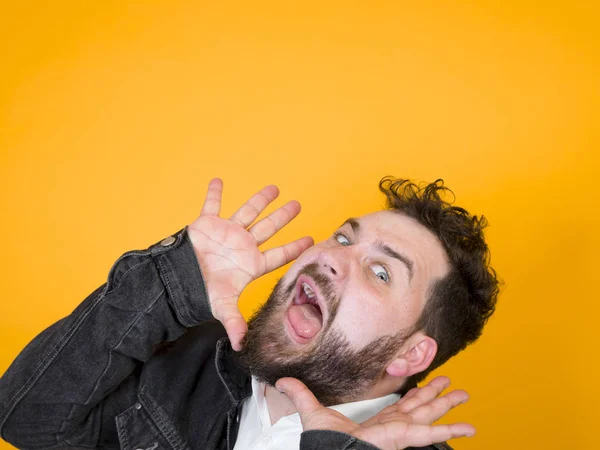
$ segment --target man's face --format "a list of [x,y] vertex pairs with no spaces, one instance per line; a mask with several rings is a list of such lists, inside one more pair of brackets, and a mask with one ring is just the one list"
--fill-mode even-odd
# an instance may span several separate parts
[[272,384],[281,376],[292,376],[301,379],[323,403],[335,403],[359,396],[375,384],[399,351],[423,309],[429,288],[436,279],[443,278],[449,270],[446,255],[440,241],[428,230],[413,219],[393,211],[381,211],[355,219],[349,219],[328,239],[308,249],[298,258],[279,282],[265,305],[250,322],[243,356],[255,375]]

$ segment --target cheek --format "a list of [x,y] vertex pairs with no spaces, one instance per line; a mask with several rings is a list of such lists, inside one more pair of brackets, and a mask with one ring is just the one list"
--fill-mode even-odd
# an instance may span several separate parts
[[335,320],[334,328],[342,331],[354,349],[359,349],[380,337],[397,333],[402,327],[403,318],[401,312],[395,305],[375,299],[372,293],[354,290],[353,295],[342,298]]
[[297,276],[300,271],[304,267],[308,264],[317,262],[318,258],[318,254],[323,250],[324,244],[320,243],[311,247],[302,253],[292,264],[288,270],[285,274],[283,278],[285,282],[291,282]]
[[295,276],[301,269],[309,263],[315,261],[316,259],[314,250],[314,246],[313,246],[302,253],[291,265],[284,276],[286,278],[291,276]]
[[382,295],[377,289],[354,285],[353,287],[349,286],[346,290],[347,294],[342,298],[335,321],[334,327],[344,333],[354,348],[361,348],[374,340],[383,336],[392,335],[412,327],[418,318],[420,311],[419,306],[415,300],[415,296],[408,292],[391,296]]

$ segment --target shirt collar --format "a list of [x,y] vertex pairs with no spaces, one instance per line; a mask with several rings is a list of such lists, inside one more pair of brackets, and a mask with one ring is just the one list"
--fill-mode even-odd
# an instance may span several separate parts
[[[365,421],[377,414],[386,407],[398,401],[401,397],[398,393],[393,393],[386,396],[365,400],[330,406],[330,408],[340,413],[356,423],[360,423]],[[270,417],[265,397],[265,385],[252,377],[252,398],[249,400],[255,402],[263,428],[264,429],[271,426]],[[284,417],[280,421],[289,423],[290,425],[295,424],[300,424],[300,418],[298,412]]]

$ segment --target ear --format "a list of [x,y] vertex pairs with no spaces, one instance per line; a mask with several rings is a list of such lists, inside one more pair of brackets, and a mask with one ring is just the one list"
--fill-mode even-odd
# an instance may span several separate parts
[[423,371],[429,367],[437,352],[437,342],[432,338],[426,335],[421,332],[417,332],[406,342],[400,354],[387,366],[386,371],[389,375],[397,377],[407,377]]

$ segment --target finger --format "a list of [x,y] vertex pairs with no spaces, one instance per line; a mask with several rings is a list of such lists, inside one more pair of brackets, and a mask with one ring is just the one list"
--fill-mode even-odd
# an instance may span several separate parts
[[233,214],[229,220],[237,223],[246,229],[253,222],[271,202],[277,198],[279,194],[279,190],[275,185],[271,185],[264,188],[253,196]]
[[318,410],[324,408],[308,388],[300,381],[294,378],[282,378],[276,382],[276,389],[288,396],[295,407],[301,418],[303,420],[306,415],[313,413]]
[[418,387],[415,387],[411,389],[400,399],[405,400],[412,397],[417,394],[420,390],[422,388]]
[[218,307],[214,308],[213,313],[216,319],[220,321],[224,326],[231,343],[232,347],[235,351],[240,351],[242,348],[242,341],[248,330],[247,324],[238,308],[237,303],[229,303],[220,301]]
[[438,420],[451,410],[461,404],[465,403],[469,400],[469,396],[466,391],[460,390],[456,390],[447,394],[421,406],[411,411],[410,415],[417,424],[430,424]]
[[398,410],[407,413],[424,404],[431,401],[440,395],[450,384],[449,378],[441,376],[442,377],[437,377],[432,380],[426,385],[422,387],[410,397],[405,397],[397,403]]
[[209,183],[207,195],[205,199],[201,213],[201,215],[209,215],[218,216],[221,206],[221,199],[222,195],[223,183],[221,179],[215,178]]
[[279,247],[274,248],[263,252],[266,263],[266,268],[265,273],[268,273],[290,262],[298,257],[303,252],[314,244],[314,240],[310,237],[304,237],[297,240]]
[[403,445],[410,447],[421,447],[446,441],[455,438],[467,436],[471,437],[475,435],[475,429],[472,425],[464,423],[458,423],[460,424],[440,425],[431,426],[429,425],[410,425],[406,431],[402,441]]
[[273,236],[278,231],[286,225],[299,214],[301,207],[299,202],[295,201],[291,201],[259,221],[249,229],[250,232],[254,237],[257,242],[257,245],[260,245]]
[[409,398],[414,396],[420,391],[421,387],[415,387],[411,389],[397,402],[386,407],[380,411],[377,415],[372,417],[366,421],[361,424],[368,426],[373,425],[371,424],[379,423],[382,417],[388,417],[392,416],[396,417],[399,410],[399,402],[404,401]]

